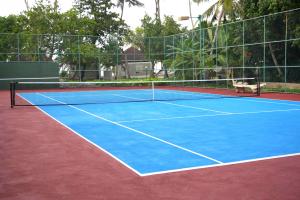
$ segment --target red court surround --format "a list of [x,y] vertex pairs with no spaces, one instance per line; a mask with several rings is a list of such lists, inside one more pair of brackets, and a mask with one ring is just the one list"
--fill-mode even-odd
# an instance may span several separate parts
[[[0,200],[56,200],[60,199],[69,200],[171,200],[242,200],[300,200],[300,156],[281,158],[235,165],[187,171],[144,177],[140,177],[97,148],[82,139],[34,107],[18,107],[10,110],[9,91],[1,91],[0,97]],[[300,95],[276,94],[261,94],[263,98],[300,100]]]

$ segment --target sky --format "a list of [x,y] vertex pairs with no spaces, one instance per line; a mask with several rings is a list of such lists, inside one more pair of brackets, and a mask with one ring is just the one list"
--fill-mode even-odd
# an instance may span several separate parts
[[[146,13],[154,18],[155,10],[155,0],[139,0],[144,3],[144,7],[130,7],[132,8],[125,7],[124,12],[124,18],[127,24],[133,29],[141,25],[141,20]],[[189,16],[189,8],[188,4],[189,0],[160,0],[161,18],[165,15],[173,16],[176,21],[179,16]],[[11,14],[18,14],[27,9],[25,5],[24,0],[0,0],[1,5],[0,8],[0,16],[7,16]],[[217,0],[210,0],[199,5],[195,3],[192,3],[192,15],[196,17],[204,12],[208,8],[210,4]],[[72,7],[73,0],[59,0],[59,5],[62,11],[66,11]],[[186,21],[178,21],[182,26],[186,26],[191,28],[191,24],[190,20]],[[35,3],[35,0],[28,0],[29,4],[32,5]],[[115,11],[120,12],[120,8]]]

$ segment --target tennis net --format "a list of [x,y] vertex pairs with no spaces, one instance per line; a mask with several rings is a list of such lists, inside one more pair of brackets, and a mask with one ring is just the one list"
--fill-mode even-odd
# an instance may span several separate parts
[[[14,82],[10,83],[11,107],[18,106],[30,106],[59,105],[99,104],[108,103],[138,102],[147,101],[167,101],[186,100],[207,99],[224,98],[243,97],[256,96],[260,95],[259,84],[256,78],[237,78],[233,79],[219,79],[197,80],[174,80],[152,81],[136,81],[114,82]],[[234,87],[233,83],[238,84],[241,86],[240,88]]]

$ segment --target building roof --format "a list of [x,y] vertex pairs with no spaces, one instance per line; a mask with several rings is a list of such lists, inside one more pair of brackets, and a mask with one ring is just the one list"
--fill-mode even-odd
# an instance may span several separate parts
[[140,50],[132,46],[131,46],[122,53],[122,62],[125,62],[127,56],[127,61],[130,62],[139,62],[146,61],[144,54],[145,53]]

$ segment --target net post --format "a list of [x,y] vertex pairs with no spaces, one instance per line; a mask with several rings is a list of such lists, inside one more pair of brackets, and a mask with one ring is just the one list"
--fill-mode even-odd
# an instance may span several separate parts
[[156,100],[155,99],[154,86],[154,82],[152,80],[151,84],[152,90],[152,101]]
[[15,94],[16,82],[10,82],[10,95],[11,107],[12,109],[15,105]]

